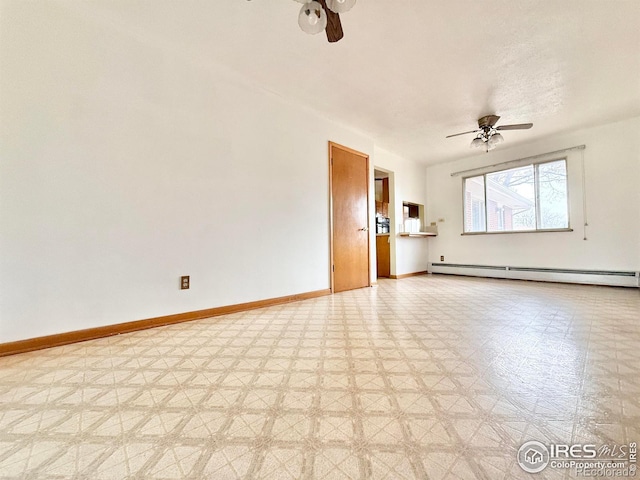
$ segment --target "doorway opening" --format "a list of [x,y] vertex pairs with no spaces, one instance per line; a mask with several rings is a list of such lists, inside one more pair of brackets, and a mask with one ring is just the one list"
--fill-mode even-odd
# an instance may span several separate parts
[[394,172],[376,166],[374,170],[375,196],[376,254],[377,278],[388,278],[395,274],[395,232],[396,230]]

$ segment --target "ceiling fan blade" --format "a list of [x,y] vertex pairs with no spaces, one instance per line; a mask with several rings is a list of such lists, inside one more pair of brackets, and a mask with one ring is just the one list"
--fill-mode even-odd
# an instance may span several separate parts
[[496,130],[509,130],[528,129],[530,128],[534,125],[531,123],[524,123],[526,124],[521,124],[503,125],[496,127]]
[[318,0],[324,9],[326,13],[327,17],[327,24],[326,29],[327,40],[331,43],[337,42],[344,36],[340,18],[338,13],[333,12],[332,10],[328,8],[326,4],[326,0]]
[[449,138],[457,136],[464,135],[472,133],[475,133],[481,131],[478,129],[475,130],[466,132],[450,135],[444,138]]

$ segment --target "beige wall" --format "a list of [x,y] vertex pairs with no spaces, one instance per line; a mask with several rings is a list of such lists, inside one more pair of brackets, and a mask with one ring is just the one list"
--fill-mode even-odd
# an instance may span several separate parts
[[[8,341],[329,288],[329,218],[327,141],[331,140],[372,155],[373,140],[281,99],[224,70],[194,65],[190,60],[105,25],[82,19],[54,2],[15,2],[3,9],[0,48],[1,136],[0,179],[0,343]],[[179,290],[179,276],[191,275],[191,290]]]

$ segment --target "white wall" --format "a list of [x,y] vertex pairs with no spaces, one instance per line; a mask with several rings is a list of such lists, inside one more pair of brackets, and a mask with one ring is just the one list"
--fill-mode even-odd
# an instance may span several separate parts
[[376,146],[374,152],[376,168],[380,168],[393,173],[390,192],[390,207],[395,214],[392,220],[390,240],[392,253],[391,262],[391,275],[398,275],[426,271],[428,264],[428,244],[433,238],[397,237],[399,226],[402,222],[403,216],[402,206],[404,201],[424,205],[427,199],[425,188],[426,182],[426,171],[424,165],[408,161],[390,152]]
[[[430,262],[437,263],[443,254],[447,263],[563,268],[639,271],[640,264],[640,117],[558,136],[517,148],[504,148],[507,144],[487,154],[471,157],[460,161],[432,166],[427,169],[427,221],[444,218],[446,222],[438,224],[439,234],[430,245]],[[575,146],[585,144],[584,156],[586,179],[587,221],[587,241],[583,240],[584,224],[581,151],[568,152],[568,164],[571,232],[460,236],[463,228],[462,195],[462,176],[451,177],[451,173]]]
[[[81,18],[52,2],[13,2],[3,5],[0,48],[1,77],[0,236],[0,343],[117,323],[329,288],[328,140],[371,154],[374,141],[263,91],[222,70],[201,68],[189,59],[128,36],[114,28]],[[191,290],[179,291],[179,275],[191,275]]]

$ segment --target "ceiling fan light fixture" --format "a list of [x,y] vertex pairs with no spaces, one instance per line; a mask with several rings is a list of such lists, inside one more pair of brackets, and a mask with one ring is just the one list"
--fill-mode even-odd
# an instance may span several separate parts
[[325,30],[327,23],[327,16],[321,4],[316,1],[312,1],[304,4],[302,7],[299,14],[298,21],[300,27],[305,33],[312,34],[317,34]]
[[495,126],[500,117],[496,115],[487,115],[478,119],[478,129],[454,134],[444,137],[449,138],[473,133],[476,137],[470,144],[470,148],[478,148],[485,147],[487,151],[494,149],[499,144],[504,142],[504,137],[497,131],[502,130],[525,130],[533,127],[533,123],[514,124]]
[[351,10],[355,4],[357,0],[326,0],[327,7],[332,11],[336,13],[343,13]]
[[483,148],[485,144],[485,143],[483,139],[484,138],[478,137],[471,142],[470,147],[471,148]]
[[492,145],[496,145],[504,142],[504,137],[499,133],[495,133],[490,137],[489,141]]

